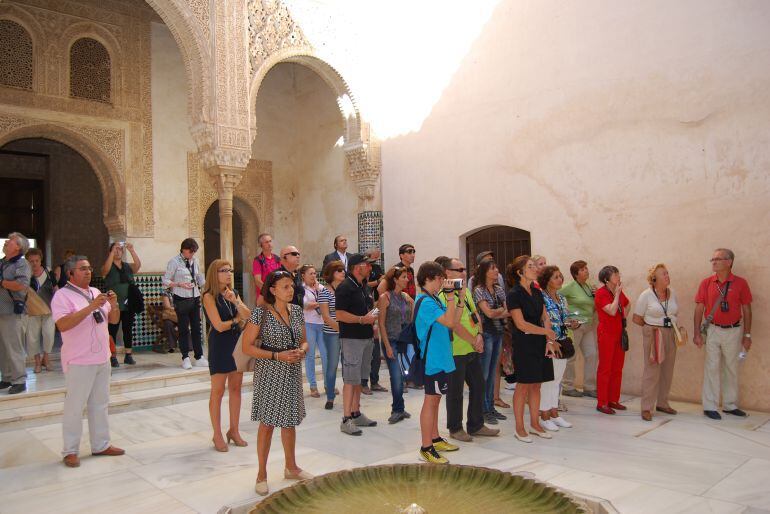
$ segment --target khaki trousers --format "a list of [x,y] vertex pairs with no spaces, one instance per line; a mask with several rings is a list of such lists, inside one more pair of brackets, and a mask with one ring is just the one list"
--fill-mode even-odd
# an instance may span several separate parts
[[9,382],[13,384],[25,384],[26,380],[25,351],[23,342],[24,338],[24,331],[26,315],[7,314],[9,315],[0,315],[0,373],[2,376],[2,381]]
[[654,340],[655,327],[645,324],[643,328],[643,359],[644,365],[642,381],[641,411],[653,411],[656,406],[669,407],[668,398],[672,382],[677,349],[674,339],[674,333],[672,328],[658,328],[661,332],[664,360],[659,364],[650,362],[650,355]]
[[582,354],[584,362],[583,388],[584,392],[596,391],[597,359],[598,355],[597,351],[597,335],[595,322],[585,324],[576,329],[572,330],[573,336],[573,341],[576,351],[576,355],[566,361],[567,362],[562,383],[564,390],[571,390],[575,389],[575,362],[578,351]]
[[702,399],[703,409],[707,411],[718,411],[720,388],[720,367],[721,369],[721,382],[722,404],[723,410],[732,410],[737,409],[738,383],[738,356],[742,347],[743,327],[723,328],[712,325],[708,326],[705,344],[706,352]]
[[88,424],[92,454],[106,450],[110,445],[108,415],[109,389],[111,370],[109,361],[102,364],[94,365],[69,365],[68,370],[65,374],[65,396],[62,425],[63,435],[63,456],[70,454],[78,455],[82,433],[82,424],[83,410],[87,405]]
[[26,316],[25,341],[26,350],[29,357],[44,353],[51,353],[54,344],[55,332],[55,325],[51,314],[43,316]]

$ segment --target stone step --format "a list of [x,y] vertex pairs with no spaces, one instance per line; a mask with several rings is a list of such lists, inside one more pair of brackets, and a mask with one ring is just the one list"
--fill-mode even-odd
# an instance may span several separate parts
[[[116,413],[146,408],[158,407],[204,399],[209,396],[210,388],[209,374],[205,369],[188,378],[192,379],[203,374],[207,380],[196,380],[185,383],[173,383],[177,377],[159,377],[155,380],[147,380],[144,385],[149,387],[137,388],[138,384],[112,384],[124,389],[118,393],[112,392],[110,397],[109,412]],[[48,396],[49,401],[42,403],[31,402],[18,404],[13,408],[0,409],[0,432],[41,425],[61,422],[63,410],[63,393],[48,391],[34,394]],[[244,373],[243,390],[252,388],[252,373]],[[157,386],[165,380],[172,380],[171,384]],[[57,394],[61,394],[58,400],[55,399]]]

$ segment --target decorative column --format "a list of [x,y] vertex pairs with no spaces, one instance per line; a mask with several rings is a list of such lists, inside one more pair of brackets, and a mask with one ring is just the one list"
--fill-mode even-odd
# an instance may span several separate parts
[[381,248],[384,256],[383,239],[383,218],[381,209],[380,180],[381,161],[380,160],[379,143],[371,138],[367,127],[362,131],[364,138],[345,144],[344,149],[350,175],[356,186],[358,197],[358,232],[359,252],[363,252],[371,248]]

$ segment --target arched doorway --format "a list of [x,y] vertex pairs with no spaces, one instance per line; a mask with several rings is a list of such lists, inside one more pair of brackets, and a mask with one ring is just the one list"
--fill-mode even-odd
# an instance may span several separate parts
[[476,230],[465,236],[465,244],[467,260],[471,266],[475,268],[475,256],[482,251],[491,250],[495,255],[496,261],[502,269],[519,255],[531,254],[531,241],[530,232],[514,227],[502,225],[495,225]]
[[[207,211],[204,220],[204,261],[206,271],[213,260],[220,259],[220,230],[219,207],[218,200],[215,200]],[[233,225],[233,238],[234,262],[232,263],[235,271],[234,277],[235,281],[235,287],[243,296],[244,292],[244,279],[245,271],[244,264],[244,254],[249,252],[245,250],[244,241],[244,225],[243,220],[238,210],[234,208],[232,221]]]
[[35,246],[43,250],[46,264],[53,266],[59,265],[65,249],[73,249],[76,253],[88,256],[95,268],[99,266],[106,256],[108,241],[108,232],[104,222],[104,205],[100,183],[93,168],[81,154],[69,146],[54,140],[42,138],[26,138],[12,141],[0,147],[0,234],[4,235],[12,231],[18,231],[35,240]]

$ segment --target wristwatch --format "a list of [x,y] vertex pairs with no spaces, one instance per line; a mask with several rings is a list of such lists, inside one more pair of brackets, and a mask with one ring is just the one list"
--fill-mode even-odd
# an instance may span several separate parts
[[743,337],[751,339],[751,334],[749,333],[745,333],[743,336]]

